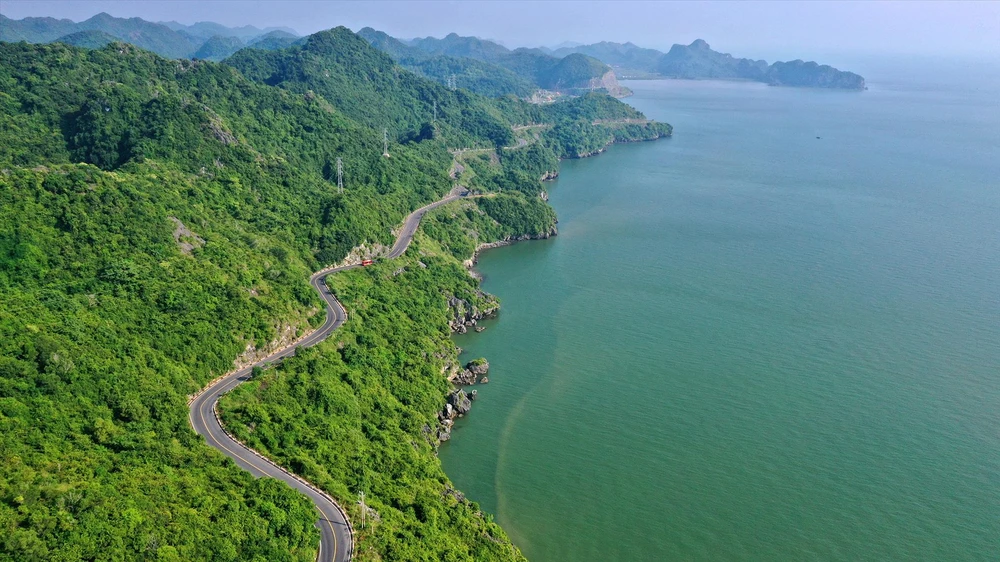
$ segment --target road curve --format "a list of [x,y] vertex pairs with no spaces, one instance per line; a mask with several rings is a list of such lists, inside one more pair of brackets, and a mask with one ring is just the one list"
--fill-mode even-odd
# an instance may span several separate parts
[[[353,532],[343,510],[328,494],[240,443],[227,433],[220,423],[216,410],[218,401],[223,395],[248,379],[254,367],[270,365],[295,354],[297,347],[310,347],[324,340],[346,320],[346,311],[324,283],[327,276],[342,271],[359,267],[358,264],[319,270],[310,277],[310,283],[326,303],[327,313],[324,324],[292,345],[276,352],[250,366],[227,374],[215,380],[193,398],[190,404],[189,420],[194,430],[205,438],[208,444],[234,460],[236,464],[256,477],[268,476],[282,481],[309,497],[321,513],[317,525],[321,533],[320,547],[317,556],[318,562],[346,562],[351,559],[353,550]],[[463,188],[457,188],[442,199],[416,210],[407,216],[386,259],[393,259],[402,255],[408,247],[421,219],[427,211],[455,200],[468,194]]]

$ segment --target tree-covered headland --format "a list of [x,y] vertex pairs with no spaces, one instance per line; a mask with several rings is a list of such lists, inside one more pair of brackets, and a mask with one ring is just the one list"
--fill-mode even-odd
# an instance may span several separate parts
[[[0,43],[0,560],[314,560],[318,541],[310,502],[274,479],[256,480],[206,444],[188,425],[187,398],[216,376],[322,322],[321,301],[306,282],[310,272],[344,258],[354,247],[391,244],[392,231],[409,211],[441,197],[458,182],[483,195],[438,209],[403,258],[331,277],[330,284],[349,312],[349,321],[326,342],[258,375],[222,400],[223,421],[241,439],[333,494],[355,520],[361,518],[354,494],[363,489],[373,512],[356,548],[358,560],[517,560],[522,557],[491,518],[449,485],[429,436],[449,389],[446,372],[457,360],[449,336],[449,296],[484,305],[490,300],[460,263],[479,242],[551,231],[556,216],[540,197],[542,176],[556,169],[560,158],[590,154],[615,141],[650,139],[669,134],[669,125],[644,122],[636,111],[599,93],[547,106],[531,105],[512,95],[490,98],[447,87],[407,71],[346,29],[338,27],[281,51],[243,50],[226,63],[167,59],[119,41],[91,50],[59,44]],[[336,189],[336,159],[344,163],[344,191]],[[383,129],[389,129],[389,158],[383,157]]]

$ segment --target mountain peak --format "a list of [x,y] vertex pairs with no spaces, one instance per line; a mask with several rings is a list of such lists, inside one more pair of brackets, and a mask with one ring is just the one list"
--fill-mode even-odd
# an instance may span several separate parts
[[105,22],[117,19],[106,12],[101,12],[86,20],[86,22]]
[[708,43],[702,39],[697,39],[689,45],[689,48],[698,49],[710,50],[710,47]]

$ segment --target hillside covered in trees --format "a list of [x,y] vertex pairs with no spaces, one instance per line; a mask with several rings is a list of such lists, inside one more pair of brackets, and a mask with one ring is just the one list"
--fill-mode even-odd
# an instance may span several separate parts
[[[275,480],[256,480],[204,443],[188,425],[187,398],[213,378],[323,322],[319,299],[306,282],[310,272],[343,259],[352,249],[391,244],[392,231],[409,211],[439,198],[458,181],[484,196],[443,210],[402,259],[330,280],[352,318],[331,340],[263,373],[223,401],[221,415],[240,436],[332,494],[354,519],[361,517],[353,493],[363,488],[378,519],[359,536],[358,560],[517,560],[522,557],[490,517],[452,488],[427,437],[448,392],[447,367],[458,359],[449,338],[449,297],[477,304],[489,299],[461,266],[460,255],[480,242],[552,230],[555,216],[540,198],[542,176],[558,167],[558,159],[595,153],[612,142],[651,139],[670,134],[670,125],[648,122],[633,109],[600,93],[541,107],[508,95],[492,99],[417,76],[342,27],[278,51],[244,50],[227,64],[166,58],[128,44],[113,41],[94,50],[54,44],[0,43],[0,518],[0,559],[314,560],[317,546],[316,514],[309,501]],[[344,193],[336,190],[335,159],[344,161]],[[383,154],[383,127],[391,130],[387,159]]]
[[627,95],[627,91],[619,86],[610,67],[595,58],[580,54],[557,57],[537,49],[509,49],[496,43],[474,37],[465,37],[452,33],[441,39],[430,37],[415,39],[405,42],[371,28],[364,28],[357,33],[377,48],[387,53],[405,67],[442,82],[452,78],[456,85],[481,94],[494,96],[510,92],[523,98],[539,87],[572,95],[597,90],[617,96]]

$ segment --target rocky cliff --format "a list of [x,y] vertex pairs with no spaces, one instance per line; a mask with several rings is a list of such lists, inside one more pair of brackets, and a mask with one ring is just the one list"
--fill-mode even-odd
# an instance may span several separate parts
[[590,80],[588,85],[590,90],[604,90],[610,95],[617,98],[627,97],[632,94],[631,90],[620,85],[613,70],[609,70],[601,76]]

